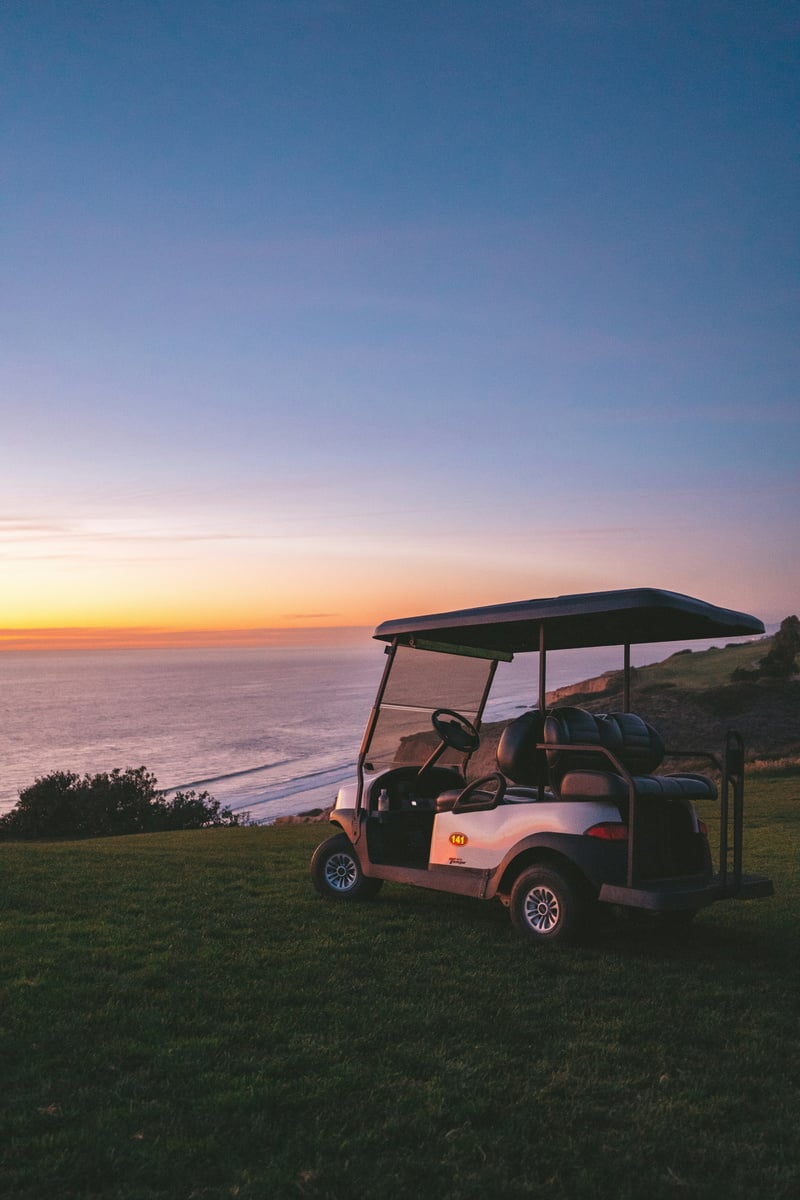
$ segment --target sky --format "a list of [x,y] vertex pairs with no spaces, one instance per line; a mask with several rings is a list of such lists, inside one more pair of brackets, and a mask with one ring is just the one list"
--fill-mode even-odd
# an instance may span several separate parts
[[5,0],[0,17],[2,203],[0,329],[0,647],[118,641],[191,635],[243,639],[277,627],[300,639],[411,614],[559,594],[632,586],[665,587],[776,621],[800,608],[800,405],[798,401],[798,4],[523,0],[262,0],[119,2]]

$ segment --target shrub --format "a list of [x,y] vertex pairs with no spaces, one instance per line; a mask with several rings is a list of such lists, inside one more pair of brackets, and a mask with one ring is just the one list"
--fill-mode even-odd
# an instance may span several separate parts
[[800,621],[795,614],[783,620],[779,630],[774,636],[770,650],[761,663],[761,675],[777,679],[790,679],[797,670],[796,656],[800,648]]
[[238,825],[241,819],[228,808],[221,808],[220,803],[206,791],[196,793],[193,789],[188,791],[177,791],[169,800],[159,797],[154,803],[153,817],[156,822],[154,828],[160,831],[179,830]]
[[739,682],[752,682],[757,680],[760,676],[760,672],[759,668],[751,669],[741,667],[734,670],[730,678],[734,683]]
[[219,802],[206,792],[179,791],[168,800],[158,790],[156,777],[143,766],[79,777],[75,772],[56,771],[35,780],[34,784],[19,793],[19,800],[12,810],[0,819],[0,838],[18,839],[90,837],[238,825],[239,817],[227,808],[221,809]]
[[795,614],[783,620],[778,631],[769,641],[770,648],[762,660],[754,668],[739,667],[732,672],[731,679],[734,684],[750,683],[760,681],[784,682],[791,680],[798,670],[796,658],[800,648],[800,621]]

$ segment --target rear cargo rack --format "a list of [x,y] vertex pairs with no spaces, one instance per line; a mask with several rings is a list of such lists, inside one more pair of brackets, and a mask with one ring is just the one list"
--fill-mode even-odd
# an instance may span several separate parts
[[[731,897],[747,899],[773,895],[773,886],[771,880],[764,876],[744,875],[742,871],[744,789],[744,744],[741,735],[732,729],[726,735],[721,792],[719,871],[717,878],[717,890],[720,898]],[[729,825],[731,808],[733,815],[732,857],[732,872],[728,870],[729,848]]]
[[[699,877],[693,885],[691,877],[671,880],[653,880],[643,887],[636,878],[636,852],[635,793],[633,783],[629,776],[630,804],[630,835],[626,887],[603,884],[599,893],[599,901],[660,912],[666,912],[700,908],[725,898],[752,899],[773,895],[773,882],[766,876],[742,874],[744,793],[744,742],[739,732],[728,730],[726,737],[722,767],[719,858],[719,872],[710,884]],[[678,756],[699,757],[693,752],[681,752]],[[708,755],[716,764],[720,765],[714,756]]]

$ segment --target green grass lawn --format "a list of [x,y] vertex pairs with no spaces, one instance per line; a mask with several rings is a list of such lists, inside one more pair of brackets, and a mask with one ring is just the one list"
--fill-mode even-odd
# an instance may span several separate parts
[[609,923],[586,945],[562,951],[537,951],[516,938],[502,907],[389,884],[372,904],[330,904],[312,892],[306,866],[326,826],[231,829],[78,842],[0,845],[2,1144],[0,1194],[7,1200],[45,1200],[329,1197],[335,1200],[555,1197],[787,1199],[800,1193],[800,960],[798,876],[800,777],[759,777],[749,787],[746,868],[772,874],[777,892],[771,900],[716,905],[679,936],[620,921]]

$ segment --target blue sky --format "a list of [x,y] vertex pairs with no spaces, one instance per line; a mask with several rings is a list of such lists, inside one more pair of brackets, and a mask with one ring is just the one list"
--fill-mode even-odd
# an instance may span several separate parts
[[4,5],[2,123],[4,183],[0,479],[0,551],[5,567],[5,627],[160,624],[175,628],[373,624],[395,615],[562,592],[634,585],[669,587],[776,620],[798,608],[798,253],[797,86],[799,10],[797,4],[364,2],[14,3]]

